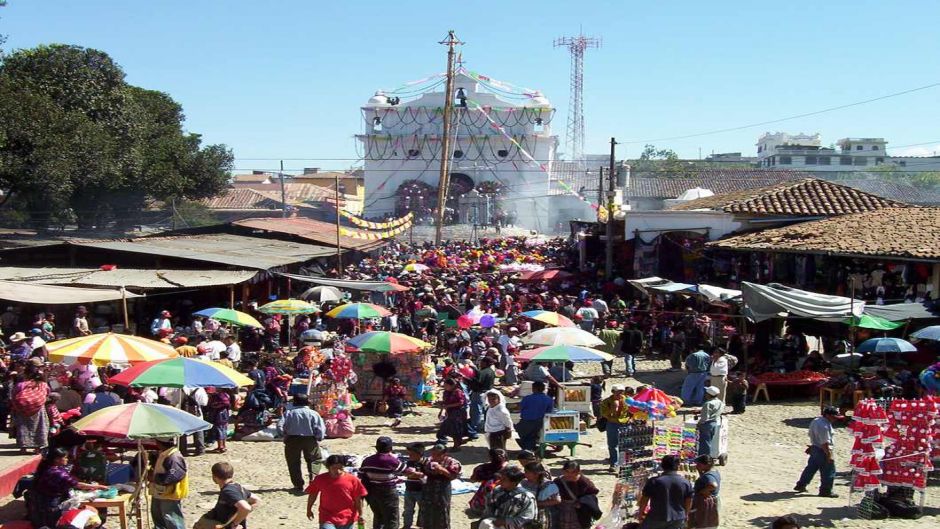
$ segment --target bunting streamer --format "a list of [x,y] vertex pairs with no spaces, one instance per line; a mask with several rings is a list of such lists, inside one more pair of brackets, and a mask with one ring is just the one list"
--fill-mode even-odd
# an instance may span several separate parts
[[410,212],[405,216],[385,222],[374,222],[363,219],[343,210],[340,210],[340,214],[358,227],[376,230],[382,230],[396,228],[406,223],[410,223],[413,218],[413,212]]
[[[537,166],[551,178],[552,177],[547,164],[538,162],[513,136],[506,132],[504,128],[491,118],[482,105],[475,101],[467,99],[467,102],[476,110],[480,111],[487,119],[491,127],[500,133],[515,146],[526,161]],[[556,180],[566,192],[575,196],[595,210],[598,210],[599,206],[577,192],[566,183],[560,180]]]
[[359,239],[372,240],[380,240],[390,238],[400,234],[404,232],[411,227],[413,221],[409,220],[406,223],[391,229],[379,232],[370,232],[345,228],[346,227],[340,227],[340,234],[343,236]]

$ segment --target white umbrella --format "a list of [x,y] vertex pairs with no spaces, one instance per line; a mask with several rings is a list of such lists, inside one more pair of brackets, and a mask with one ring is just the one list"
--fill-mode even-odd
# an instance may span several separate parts
[[536,331],[522,338],[523,343],[529,345],[541,345],[545,346],[558,345],[570,345],[584,347],[592,347],[604,345],[603,341],[595,335],[576,327],[552,327]]
[[343,301],[343,293],[338,288],[331,286],[318,286],[306,290],[300,297],[305,300],[320,303],[332,301]]

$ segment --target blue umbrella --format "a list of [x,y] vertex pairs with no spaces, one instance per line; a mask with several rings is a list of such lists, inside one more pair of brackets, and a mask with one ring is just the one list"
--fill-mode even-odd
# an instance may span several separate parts
[[935,325],[933,326],[929,326],[921,329],[912,334],[911,337],[922,340],[927,340],[940,341],[940,325]]
[[918,349],[912,344],[905,340],[897,338],[873,338],[865,341],[856,348],[856,352],[867,353],[893,353],[914,352]]

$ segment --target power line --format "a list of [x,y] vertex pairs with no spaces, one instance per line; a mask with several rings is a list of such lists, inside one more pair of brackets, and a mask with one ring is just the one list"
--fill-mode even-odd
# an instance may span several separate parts
[[869,99],[809,112],[771,120],[755,123],[686,135],[640,140],[627,141],[621,143],[630,144],[638,144],[685,139],[705,136],[746,129],[806,117],[817,115],[834,111],[870,103],[940,86],[939,82]]

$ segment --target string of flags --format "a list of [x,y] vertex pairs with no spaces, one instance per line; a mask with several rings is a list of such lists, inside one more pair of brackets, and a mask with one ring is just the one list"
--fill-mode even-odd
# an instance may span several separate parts
[[407,222],[391,229],[378,232],[371,232],[340,227],[340,234],[347,237],[369,240],[380,240],[390,238],[398,235],[404,232],[411,227],[412,223],[411,218]]
[[356,216],[344,210],[340,210],[340,214],[358,227],[376,230],[380,230],[396,228],[406,223],[410,223],[413,218],[413,212],[410,212],[405,216],[385,222],[375,222],[366,220]]

